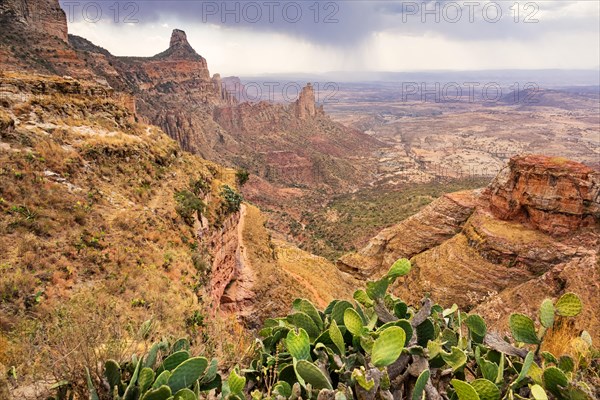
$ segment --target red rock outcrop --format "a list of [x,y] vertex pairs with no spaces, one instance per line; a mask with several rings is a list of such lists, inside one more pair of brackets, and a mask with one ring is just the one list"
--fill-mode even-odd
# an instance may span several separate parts
[[[337,263],[339,268],[363,276],[377,277],[385,273],[393,261],[401,257],[411,257],[414,269],[396,289],[397,294],[414,304],[427,294],[443,305],[457,304],[468,310],[476,308],[498,329],[505,329],[508,314],[517,310],[533,315],[544,297],[558,297],[566,291],[575,291],[584,299],[584,312],[577,322],[578,328],[593,331],[596,339],[600,338],[600,319],[596,311],[600,303],[598,276],[600,272],[600,216],[598,188],[600,173],[576,162],[537,155],[515,156],[485,191],[448,195],[434,202],[419,213],[397,225],[383,231],[358,253],[346,255]],[[458,194],[463,203],[455,201]]]
[[[47,35],[58,38],[66,43],[68,40],[68,32],[66,15],[59,5],[58,1],[52,0],[37,0],[33,1],[23,0],[0,0],[0,27],[15,24],[20,25],[23,31],[31,30],[43,35]],[[4,30],[0,28],[0,32]]]
[[308,83],[301,91],[297,100],[293,105],[294,111],[297,118],[304,119],[314,117],[318,114],[324,114],[322,107],[317,107],[316,104],[314,89],[311,83]]
[[512,158],[509,165],[503,169],[490,186],[490,208],[494,215],[503,220],[515,220],[530,224],[540,230],[553,235],[565,235],[579,228],[599,224],[600,204],[600,182],[598,172],[584,165],[566,159],[529,155]]

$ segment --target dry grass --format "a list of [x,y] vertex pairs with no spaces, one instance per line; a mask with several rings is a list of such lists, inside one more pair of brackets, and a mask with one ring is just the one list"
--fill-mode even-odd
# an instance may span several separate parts
[[296,298],[306,298],[312,301],[320,307],[324,307],[335,298],[346,299],[352,297],[353,290],[357,287],[355,282],[342,275],[334,264],[321,257],[314,256],[283,241],[272,240],[265,226],[265,218],[256,207],[247,206],[244,238],[251,264],[256,274],[256,312],[265,316],[271,316],[278,315],[289,310],[292,301]]
[[[207,311],[200,301],[204,293],[204,272],[196,269],[198,253],[194,230],[176,213],[175,192],[188,187],[191,178],[204,178],[234,185],[235,171],[221,170],[209,162],[182,152],[174,141],[155,128],[131,123],[125,109],[108,99],[64,94],[35,95],[28,103],[0,105],[1,112],[22,123],[1,140],[9,146],[0,148],[0,302],[0,364],[16,369],[21,387],[34,380],[49,381],[64,379],[81,384],[85,365],[98,377],[101,372],[99,361],[109,358],[123,360],[162,336],[189,336],[198,348],[232,361],[248,343],[238,327],[229,321],[213,321],[201,330],[188,322],[195,312],[204,315]],[[153,326],[150,337],[139,339],[137,332],[140,325],[151,317]],[[220,198],[215,192],[208,206],[216,210]]]

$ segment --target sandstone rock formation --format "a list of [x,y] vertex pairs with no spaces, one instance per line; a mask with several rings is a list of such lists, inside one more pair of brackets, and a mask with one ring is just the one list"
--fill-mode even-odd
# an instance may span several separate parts
[[30,30],[40,34],[58,38],[66,43],[67,41],[67,22],[66,15],[56,0],[38,0],[34,1],[22,0],[0,0],[0,32],[5,33],[3,27],[7,27],[14,24],[21,25],[21,29],[24,31]]
[[539,156],[514,157],[506,168],[502,170],[490,187],[490,208],[494,215],[503,220],[516,220],[529,223],[539,230],[556,236],[567,234],[581,227],[597,225],[600,211],[600,183],[597,172],[589,167],[566,159],[554,158],[550,159]]
[[599,172],[572,161],[535,155],[513,157],[505,170],[483,191],[450,194],[438,199],[419,213],[397,225],[383,231],[358,253],[346,255],[337,263],[339,268],[365,277],[382,275],[394,260],[401,257],[411,258],[415,268],[397,289],[398,294],[414,304],[427,294],[445,306],[455,303],[468,310],[476,308],[497,328],[505,329],[507,313],[518,310],[532,314],[545,297],[557,297],[569,290],[582,295],[585,306],[583,316],[578,321],[578,328],[592,330],[599,339],[600,320],[596,311],[600,305],[599,258],[600,241]]
[[444,195],[427,206],[420,212],[407,219],[400,224],[383,230],[374,238],[360,252],[347,254],[340,259],[337,264],[340,269],[365,278],[378,274],[385,270],[396,260],[401,257],[410,258],[440,244],[460,232],[464,224],[473,212],[481,196],[481,191],[466,191]]
[[315,117],[317,113],[324,114],[322,107],[317,107],[316,104],[314,89],[311,83],[308,83],[301,91],[298,98],[293,106],[296,116],[301,119],[305,119]]

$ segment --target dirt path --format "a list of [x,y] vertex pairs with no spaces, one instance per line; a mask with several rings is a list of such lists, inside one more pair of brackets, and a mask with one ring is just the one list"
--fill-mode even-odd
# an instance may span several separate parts
[[284,268],[282,269],[303,286],[313,295],[313,298],[319,307],[325,308],[329,303],[323,299],[319,294],[306,279],[299,275]]
[[[242,204],[240,210],[240,219],[238,227],[238,240],[240,253],[239,255],[242,268],[241,275],[238,279],[243,282],[247,282],[247,278],[249,277],[253,285],[254,281],[254,275],[251,261],[247,252],[247,247],[244,241],[244,237],[245,221],[247,213],[247,209],[246,205]],[[319,304],[317,305],[324,307],[328,304],[305,278],[287,269],[278,262],[278,266],[280,270],[290,275],[297,283],[306,288],[309,293],[313,295],[313,300]],[[246,289],[250,289],[252,288],[246,285],[241,285]]]

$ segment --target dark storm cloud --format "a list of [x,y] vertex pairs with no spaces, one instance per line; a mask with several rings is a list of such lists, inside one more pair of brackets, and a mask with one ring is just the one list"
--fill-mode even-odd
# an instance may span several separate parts
[[339,46],[354,46],[376,32],[390,31],[417,36],[432,34],[463,40],[477,40],[514,38],[531,39],[550,31],[597,29],[597,16],[586,17],[563,15],[560,20],[544,21],[544,12],[555,11],[568,3],[559,1],[520,1],[521,8],[517,14],[513,1],[499,1],[490,3],[485,0],[369,1],[278,1],[274,0],[242,1],[175,0],[171,1],[78,1],[60,0],[72,20],[93,22],[101,14],[103,19],[116,23],[133,22],[144,24],[180,21],[184,28],[193,24],[214,24],[231,29],[241,28],[252,31],[280,33],[321,44]]

